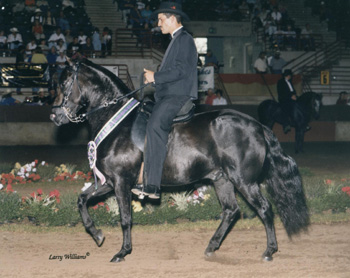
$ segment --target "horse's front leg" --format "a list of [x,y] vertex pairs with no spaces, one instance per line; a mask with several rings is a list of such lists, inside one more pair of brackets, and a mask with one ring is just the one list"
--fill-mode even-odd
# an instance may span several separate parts
[[99,247],[103,244],[105,238],[101,230],[97,230],[88,212],[88,207],[87,205],[88,201],[92,201],[94,198],[102,196],[107,194],[113,190],[109,185],[105,184],[103,185],[99,184],[97,190],[95,190],[95,185],[93,185],[86,190],[86,191],[79,195],[78,200],[78,208],[80,212],[82,218],[83,224],[87,232],[92,236],[96,243]]
[[123,242],[121,250],[116,254],[114,256],[111,260],[111,262],[119,262],[124,261],[124,257],[132,252],[131,229],[132,224],[131,207],[131,191],[130,184],[124,181],[119,181],[115,186],[115,191],[117,202],[118,202],[121,221],[121,225],[123,234]]
[[304,136],[305,132],[304,131],[304,127],[296,127],[295,130],[295,153],[303,152],[303,148]]

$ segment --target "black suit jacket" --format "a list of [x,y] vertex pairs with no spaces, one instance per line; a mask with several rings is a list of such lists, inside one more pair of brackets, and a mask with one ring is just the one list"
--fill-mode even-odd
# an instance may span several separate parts
[[197,65],[198,56],[195,44],[193,38],[188,32],[181,28],[180,30],[176,31],[171,41],[165,54],[161,65],[159,71],[154,74],[156,90],[155,96],[156,100],[171,95],[184,95],[189,96],[193,99],[196,99],[198,95],[198,88]]
[[285,79],[286,78],[283,78],[279,80],[277,84],[278,100],[280,103],[284,103],[290,101],[293,95],[296,95],[296,93],[292,83],[291,80],[289,81],[292,87],[292,92]]

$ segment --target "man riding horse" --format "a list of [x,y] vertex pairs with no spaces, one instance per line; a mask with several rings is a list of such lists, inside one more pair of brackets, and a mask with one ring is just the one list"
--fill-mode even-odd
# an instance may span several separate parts
[[[291,69],[286,69],[283,73],[283,78],[278,81],[277,86],[278,100],[280,104],[282,111],[283,116],[281,120],[282,122],[283,130],[286,135],[291,129],[291,119],[293,122],[296,118],[294,114],[296,109],[297,103],[297,97],[296,92],[292,83],[292,79],[293,75]],[[311,130],[309,126],[307,126],[305,131]]]
[[182,20],[188,20],[188,16],[183,12],[181,4],[173,2],[162,2],[159,9],[153,13],[158,16],[158,24],[163,34],[171,34],[172,40],[167,49],[158,72],[154,72],[146,69],[144,71],[145,83],[154,83],[155,87],[155,98],[156,102],[147,125],[146,136],[146,143],[144,157],[144,174],[143,185],[136,185],[131,191],[137,195],[145,195],[152,199],[156,199],[160,198],[160,187],[164,161],[167,153],[167,148],[168,136],[171,130],[173,120],[181,109],[191,98],[196,99],[198,94],[197,73],[197,53],[195,44],[191,35],[183,29]]

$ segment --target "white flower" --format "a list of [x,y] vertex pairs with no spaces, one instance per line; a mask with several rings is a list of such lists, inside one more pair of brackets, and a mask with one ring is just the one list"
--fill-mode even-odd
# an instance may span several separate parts
[[29,173],[26,173],[25,176],[28,177],[29,177]]
[[33,167],[32,172],[36,172],[37,170],[38,169],[34,168]]
[[42,161],[41,164],[43,167],[45,165],[45,161]]
[[0,183],[0,190],[4,187],[3,184]]
[[30,164],[33,168],[35,166],[35,162],[34,161]]

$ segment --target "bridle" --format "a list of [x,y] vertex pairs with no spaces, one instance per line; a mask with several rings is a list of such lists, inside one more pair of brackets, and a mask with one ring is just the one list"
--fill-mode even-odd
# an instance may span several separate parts
[[[101,109],[108,107],[108,106],[116,104],[122,100],[134,94],[140,90],[141,90],[150,84],[152,83],[149,83],[145,84],[134,90],[122,96],[117,97],[109,101],[107,101],[85,113],[79,114],[73,113],[69,107],[67,107],[68,102],[69,98],[73,91],[73,86],[76,82],[80,95],[82,95],[82,91],[80,85],[79,86],[78,74],[80,66],[80,61],[77,65],[76,69],[72,70],[72,66],[68,68],[69,71],[73,71],[73,77],[71,82],[69,85],[68,92],[64,97],[61,104],[59,105],[53,106],[52,109],[59,108],[63,110],[65,115],[71,122],[76,123],[84,122],[87,118],[87,116]],[[63,92],[62,88],[61,86],[61,91]]]

